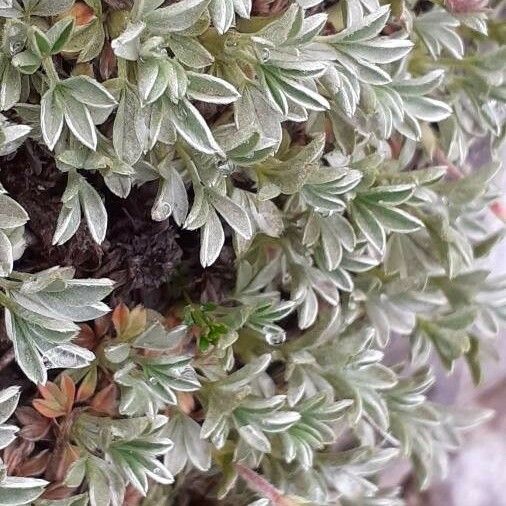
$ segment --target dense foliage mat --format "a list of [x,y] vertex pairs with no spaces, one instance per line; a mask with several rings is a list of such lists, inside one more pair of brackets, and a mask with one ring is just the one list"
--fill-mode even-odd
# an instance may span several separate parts
[[488,7],[483,0],[76,0],[0,0],[0,298],[5,322],[0,343],[0,449],[0,505],[106,506],[180,504],[397,506],[402,503],[402,490],[381,488],[378,476],[398,459],[410,460],[420,488],[442,476],[463,431],[487,419],[491,413],[441,405],[430,400],[434,363],[452,371],[457,361],[466,361],[475,383],[480,382],[483,362],[493,356],[493,340],[506,319],[506,278],[491,278],[485,258],[503,235],[499,223],[506,215],[497,187],[499,147],[504,133],[506,35],[501,3]]

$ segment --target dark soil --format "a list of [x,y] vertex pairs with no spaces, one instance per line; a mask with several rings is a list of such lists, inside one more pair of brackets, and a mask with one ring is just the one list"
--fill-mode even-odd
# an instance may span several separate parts
[[72,266],[76,269],[76,277],[109,277],[118,283],[109,301],[114,304],[121,300],[131,305],[140,304],[162,311],[184,293],[192,300],[221,302],[233,283],[231,266],[233,261],[232,248],[227,246],[214,266],[202,270],[199,261],[199,232],[181,231],[170,219],[163,222],[154,222],[149,214],[156,192],[156,184],[147,184],[139,188],[134,188],[127,199],[122,199],[112,194],[105,186],[99,175],[89,174],[89,180],[104,198],[109,221],[106,239],[102,245],[96,244],[90,236],[84,219],[76,235],[64,245],[58,246],[52,245],[52,239],[61,204],[60,200],[68,177],[57,169],[50,153],[43,147],[29,140],[12,156],[0,159],[0,181],[11,196],[24,207],[31,218],[26,226],[28,245],[23,257],[15,263],[17,271],[36,272],[55,265]]

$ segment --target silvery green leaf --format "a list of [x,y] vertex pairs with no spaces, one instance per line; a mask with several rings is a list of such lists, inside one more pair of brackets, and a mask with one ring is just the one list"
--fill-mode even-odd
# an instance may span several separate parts
[[211,209],[206,197],[203,187],[200,185],[194,185],[194,191],[195,195],[193,205],[184,223],[184,228],[191,230],[199,229],[207,220],[208,215]]
[[385,4],[364,17],[357,23],[350,23],[346,29],[338,33],[333,39],[344,40],[351,42],[369,40],[379,35],[386,23],[390,14],[390,7]]
[[266,370],[272,358],[270,354],[266,353],[252,360],[246,365],[226,378],[220,385],[222,389],[229,391],[237,391],[247,385],[250,381],[261,373]]
[[55,88],[50,88],[43,96],[41,100],[41,108],[40,115],[41,127],[43,138],[50,150],[53,150],[62,132],[64,120],[64,110],[58,97]]
[[153,220],[162,221],[172,215],[177,224],[181,226],[184,222],[188,213],[188,207],[189,207],[187,194],[183,179],[176,169],[172,167],[160,181],[158,192],[151,212]]
[[107,109],[116,106],[116,101],[109,91],[102,85],[93,79],[87,76],[78,76],[74,77],[70,77],[64,81],[64,86],[76,100],[86,105],[101,109],[103,108]]
[[5,448],[16,439],[16,435],[19,429],[13,425],[2,424],[0,427],[0,448]]
[[307,9],[315,6],[322,2],[322,0],[297,0],[297,2],[302,8]]
[[56,499],[52,500],[48,499],[41,499],[37,500],[36,505],[39,506],[87,506],[89,502],[89,497],[87,493],[83,493],[85,494],[80,494],[63,499]]
[[11,62],[13,67],[14,67],[22,73],[30,75],[36,72],[40,66],[41,62],[40,57],[30,50],[27,50],[20,53],[16,54],[13,58]]
[[60,245],[68,241],[77,231],[81,222],[81,207],[79,199],[76,197],[63,204],[57,221],[55,231],[53,236],[52,243]]
[[66,281],[64,289],[60,292],[52,291],[50,295],[52,297],[58,298],[61,293],[61,303],[73,306],[81,306],[89,304],[94,304],[108,295],[111,291],[114,285],[112,281],[106,278],[94,278],[92,279],[70,279]]
[[165,91],[168,85],[169,77],[169,72],[167,66],[170,66],[170,63],[159,59],[152,58],[150,59],[141,60],[138,65],[139,71],[138,86],[140,98],[144,103],[149,104],[156,101]]
[[225,238],[223,228],[217,214],[214,210],[210,210],[207,216],[207,220],[202,229],[201,235],[200,258],[200,262],[203,267],[211,266],[215,262],[219,255],[223,246]]
[[458,20],[443,9],[435,8],[415,18],[414,27],[417,33],[421,38],[432,56],[435,60],[440,55],[443,48],[446,48],[454,58],[462,58],[464,51],[464,43],[456,31],[460,24]]
[[237,14],[241,17],[245,18],[249,18],[250,16],[252,5],[252,0],[233,0],[234,8]]
[[278,77],[280,84],[280,88],[288,97],[305,108],[317,111],[329,109],[330,105],[326,98],[322,96],[317,92],[297,80],[286,77],[281,73]]
[[47,17],[54,16],[68,10],[73,4],[75,0],[40,0],[37,2],[35,2],[35,6],[30,9],[30,14],[37,16]]
[[31,47],[34,52],[41,58],[48,57],[51,52],[51,44],[46,34],[42,30],[35,26],[33,26],[30,35]]
[[417,218],[411,215],[402,209],[369,204],[367,207],[371,211],[382,226],[392,231],[406,233],[415,231],[423,227],[423,223]]
[[124,361],[129,357],[130,351],[130,347],[129,343],[119,343],[121,344],[116,344],[108,346],[104,349],[105,358],[114,364],[118,364]]
[[368,190],[362,194],[368,201],[372,201],[378,205],[382,205],[395,206],[407,202],[412,196],[415,188],[409,184],[403,185],[377,186]]
[[445,74],[443,70],[438,69],[419,77],[402,80],[397,80],[392,83],[392,87],[398,91],[403,96],[417,96],[424,95],[431,92],[437,88],[441,83]]
[[257,131],[262,134],[261,147],[273,146],[277,146],[281,139],[281,123],[282,117],[265,98],[263,93],[254,85],[245,85],[240,91],[241,96],[234,104],[234,109],[236,126],[239,130],[248,132]]
[[0,156],[4,156],[13,152],[22,144],[32,129],[26,125],[20,125],[12,123],[4,122],[0,119]]
[[11,272],[13,267],[13,256],[12,245],[9,239],[4,232],[0,230],[0,277],[8,276]]
[[231,199],[212,190],[208,190],[209,201],[231,227],[240,235],[246,239],[251,238],[253,232],[250,220],[248,214],[238,205]]
[[17,363],[27,377],[33,382],[37,384],[45,384],[47,377],[47,373],[40,354],[35,345],[29,332],[27,324],[23,321],[18,319],[7,309],[5,309],[5,324],[8,337],[12,341]]
[[187,90],[188,80],[186,71],[182,65],[175,60],[167,60],[165,63],[167,67],[166,70],[168,77],[168,81],[167,94],[171,102],[178,103],[185,95]]
[[[96,150],[97,142],[97,135],[94,123],[89,110],[83,103],[75,98],[69,93],[65,93],[61,101],[61,108],[62,108],[66,124],[77,139],[84,145],[92,150]],[[61,89],[58,93],[62,93]]]
[[238,99],[240,95],[235,88],[231,84],[224,80],[210,75],[203,74],[188,71],[188,97],[205,102],[221,104],[226,104],[231,103]]
[[198,69],[206,67],[213,63],[214,58],[208,50],[194,38],[172,34],[170,38],[167,42],[175,56],[180,62],[189,67]]
[[271,449],[271,445],[269,441],[265,435],[256,427],[252,425],[243,425],[238,428],[239,435],[251,446],[257,450],[264,453],[270,453]]
[[451,107],[444,102],[426,97],[416,97],[406,97],[404,100],[404,109],[413,116],[424,121],[433,122],[441,121],[449,116],[452,112]]
[[12,229],[24,225],[29,219],[28,215],[24,209],[13,199],[3,193],[4,194],[0,194],[0,229]]
[[0,66],[0,112],[11,108],[19,101],[21,92],[21,76],[18,70],[8,62]]
[[8,420],[13,413],[17,406],[20,396],[20,391],[19,387],[9,387],[0,391],[0,424],[2,424]]
[[187,99],[183,99],[176,104],[170,104],[168,112],[170,119],[180,136],[194,148],[205,153],[212,154],[216,153],[221,154],[221,149],[215,140],[207,124],[198,111]]
[[358,202],[352,202],[350,205],[350,209],[354,221],[359,229],[375,249],[380,253],[384,251],[386,239],[385,231],[369,208],[363,204]]
[[49,483],[45,480],[33,478],[8,476],[0,482],[0,504],[7,506],[17,506],[31,503],[39,497],[44,492],[44,487]]
[[219,34],[224,34],[228,30],[232,24],[234,20],[234,7],[233,0],[211,0],[209,4],[209,10],[213,24],[217,30]]
[[176,32],[180,32],[186,30],[196,23],[201,16],[208,5],[210,0],[184,0],[163,8],[157,9],[147,14],[144,18],[144,20],[148,28],[152,33],[161,35]]
[[370,42],[358,42],[348,45],[344,48],[340,46],[350,57],[361,59],[375,63],[384,64],[399,60],[409,52],[413,46],[412,42],[408,40],[387,38],[380,37]]
[[79,194],[80,202],[84,212],[89,230],[93,238],[98,244],[102,243],[105,238],[107,227],[107,213],[103,202],[100,196],[97,192],[83,177],[80,182]]
[[174,446],[165,456],[165,464],[170,471],[175,475],[180,472],[188,461],[200,471],[205,471],[209,469],[211,465],[211,448],[208,442],[200,437],[200,425],[191,418],[180,413],[170,418],[166,429],[168,437],[174,442]]
[[91,362],[95,359],[95,355],[88,350],[72,343],[67,343],[49,349],[44,352],[44,359],[47,368],[82,368],[90,365]]
[[142,153],[143,146],[139,134],[139,124],[142,120],[140,113],[141,108],[139,99],[135,91],[129,85],[125,85],[122,91],[121,96],[113,126],[113,143],[115,151],[118,157],[129,165],[135,164],[139,159]]
[[51,49],[51,54],[56,54],[60,52],[69,39],[74,28],[74,22],[73,18],[69,16],[58,21],[45,33],[50,43]]
[[140,36],[145,28],[145,24],[139,21],[134,23],[130,23],[122,34],[111,42],[111,46],[117,56],[126,60],[135,61],[138,59],[140,50]]
[[162,350],[172,348],[181,342],[182,339],[186,336],[188,329],[186,325],[180,325],[168,330],[163,327],[159,322],[156,322],[137,337],[133,343],[134,346],[141,348],[157,350]]
[[122,198],[127,198],[131,190],[132,186],[132,178],[129,176],[121,174],[111,173],[104,176],[104,181],[111,192],[118,196]]

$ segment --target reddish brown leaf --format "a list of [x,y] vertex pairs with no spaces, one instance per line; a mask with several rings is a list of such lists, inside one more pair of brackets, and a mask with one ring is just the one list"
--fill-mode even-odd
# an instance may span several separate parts
[[121,303],[114,309],[112,316],[112,320],[118,337],[127,340],[141,333],[144,329],[146,325],[147,315],[146,309],[141,306],[137,306],[131,311],[125,304]]
[[120,304],[116,306],[112,314],[112,321],[117,335],[120,336],[124,331],[128,325],[129,318],[130,312],[129,308],[124,303],[120,303]]
[[115,384],[111,383],[96,394],[90,404],[93,409],[97,412],[113,416],[117,414],[117,388]]
[[33,442],[25,440],[19,439],[13,442],[4,449],[3,455],[3,459],[4,463],[7,467],[9,474],[17,475],[16,471],[18,467],[33,451],[35,446]]
[[46,385],[39,385],[38,387],[43,399],[36,399],[32,401],[33,405],[38,412],[49,418],[55,418],[69,414],[72,410],[75,398],[75,384],[71,377],[63,372],[60,378],[60,384],[59,388],[56,384],[47,381]]
[[123,506],[136,506],[140,505],[143,498],[143,495],[136,489],[132,486],[128,485],[126,489],[124,498],[123,502]]
[[67,487],[62,483],[53,483],[46,488],[41,498],[51,500],[57,500],[64,499],[74,494],[75,489]]
[[58,18],[62,19],[69,16],[74,18],[76,26],[83,26],[89,24],[92,20],[96,18],[94,11],[83,1],[77,1],[69,10],[61,14]]
[[85,376],[81,382],[77,394],[76,399],[79,403],[89,399],[94,393],[96,389],[97,385],[97,367],[92,367]]
[[80,456],[79,449],[68,442],[60,440],[53,451],[44,477],[50,481],[56,482],[63,481],[69,468]]
[[49,461],[50,457],[50,451],[47,449],[40,452],[31,458],[21,463],[21,465],[16,469],[16,474],[20,476],[36,476],[41,475],[45,471]]
[[53,401],[48,401],[40,399],[36,399],[32,401],[32,403],[35,409],[44,416],[48,418],[57,418],[66,415],[66,410],[62,406],[57,403]]
[[70,413],[73,407],[75,396],[76,391],[75,384],[72,378],[67,374],[63,373],[60,378],[60,389],[64,396],[64,405],[67,413]]
[[116,56],[111,46],[109,41],[105,41],[103,48],[100,55],[99,64],[99,69],[100,75],[104,80],[108,80],[116,71],[117,65],[117,61]]
[[90,350],[94,350],[97,345],[99,340],[94,330],[87,324],[82,324],[78,336],[74,339],[74,343],[82,347],[84,347]]

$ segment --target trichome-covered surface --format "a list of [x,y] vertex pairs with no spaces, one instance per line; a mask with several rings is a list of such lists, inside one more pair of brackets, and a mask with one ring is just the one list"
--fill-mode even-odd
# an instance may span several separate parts
[[[459,446],[462,432],[487,418],[489,413],[435,404],[428,397],[434,378],[429,364],[439,361],[451,372],[456,361],[466,361],[477,384],[485,361],[493,355],[493,339],[506,319],[506,278],[493,279],[482,262],[503,232],[493,232],[487,222],[506,215],[493,182],[500,168],[496,158],[504,130],[505,26],[501,23],[502,3],[487,5],[483,0],[336,0],[0,0],[0,277],[0,303],[5,310],[1,346],[0,439],[3,461],[0,477],[0,505],[110,506],[180,504],[396,506],[402,503],[402,490],[381,488],[378,476],[398,459],[409,459],[420,488],[444,474],[450,452]],[[467,155],[480,145],[480,163]]]

